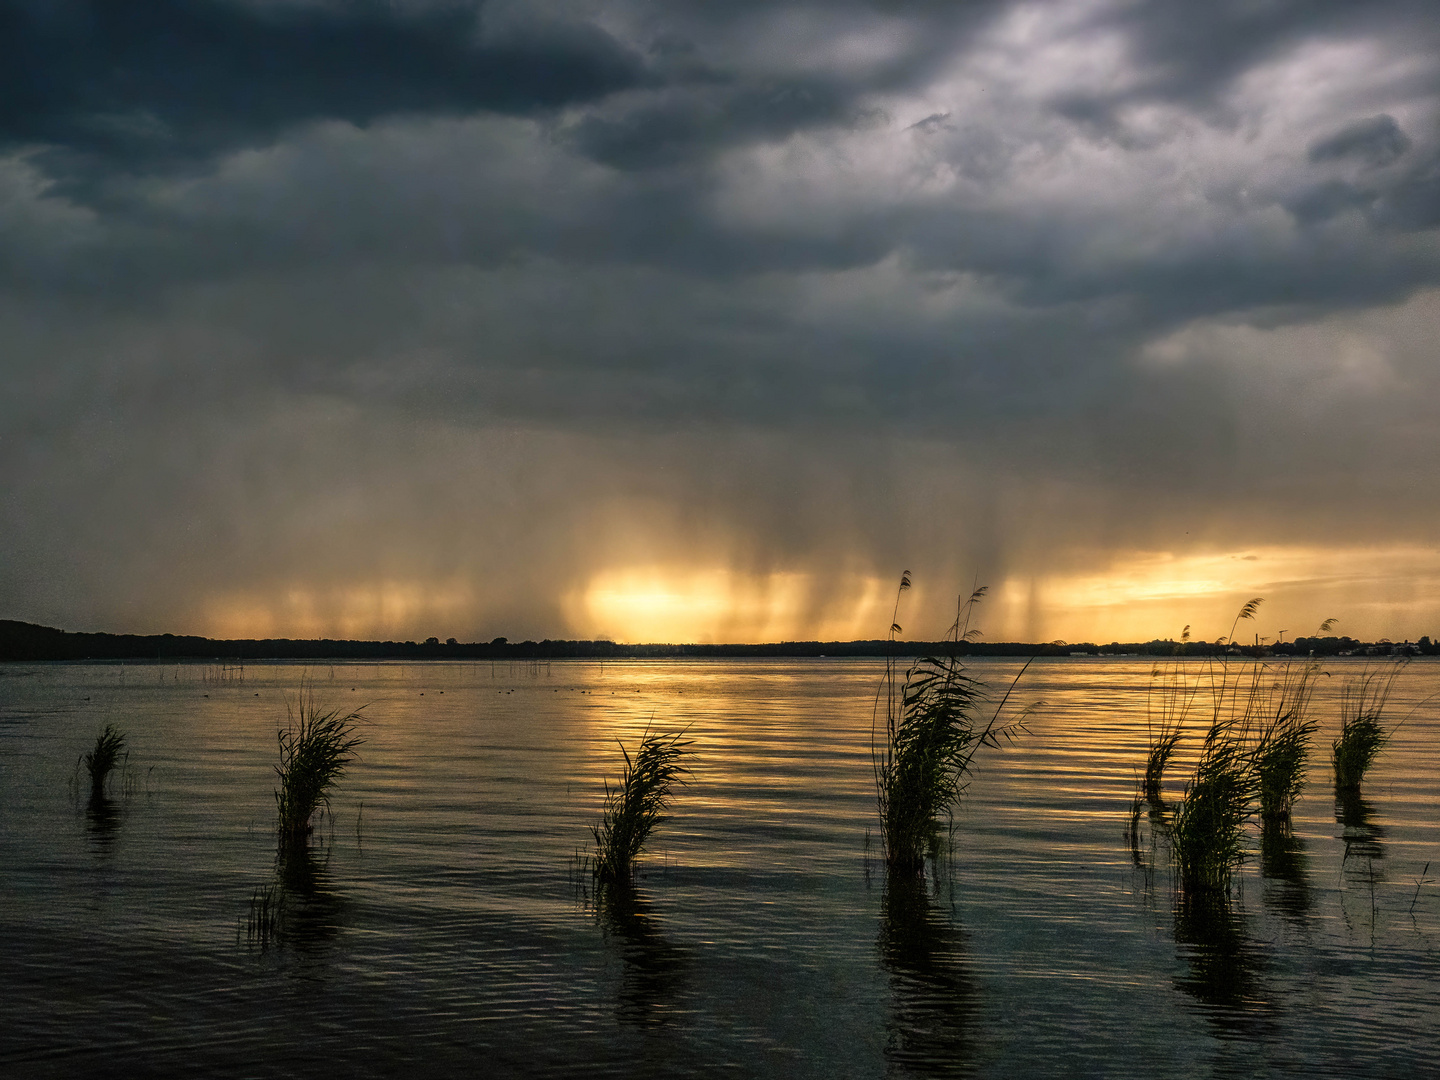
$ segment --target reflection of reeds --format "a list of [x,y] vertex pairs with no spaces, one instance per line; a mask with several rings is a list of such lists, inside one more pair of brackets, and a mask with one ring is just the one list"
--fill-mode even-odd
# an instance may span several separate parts
[[1367,859],[1384,858],[1383,840],[1386,834],[1385,828],[1374,820],[1374,806],[1363,798],[1357,787],[1336,790],[1335,814],[1337,823],[1342,826],[1342,837],[1345,843],[1345,861],[1354,856]]
[[1190,975],[1179,980],[1179,985],[1206,1005],[1223,1008],[1227,1011],[1263,1007],[1264,998],[1258,987],[1261,956],[1247,936],[1243,920],[1233,907],[1228,897],[1217,893],[1182,893],[1177,898],[1174,914],[1174,936],[1177,943],[1188,947]]
[[277,854],[275,867],[274,902],[281,904],[279,934],[275,941],[302,952],[317,950],[337,934],[341,921],[342,901],[330,886],[326,870],[329,855],[328,849],[308,843],[281,844]]
[[1392,732],[1383,725],[1383,717],[1394,682],[1408,662],[1399,660],[1381,669],[1369,668],[1345,680],[1340,692],[1341,735],[1332,745],[1332,760],[1336,792],[1358,789],[1373,761],[1388,742]]
[[277,733],[281,762],[274,768],[281,781],[275,793],[278,813],[278,831],[283,842],[302,842],[311,829],[311,819],[317,810],[328,805],[329,794],[355,756],[355,748],[364,742],[355,733],[356,725],[364,720],[361,711],[346,713],[340,709],[324,711],[303,688],[295,705],[287,704],[288,726]]
[[886,1058],[910,1075],[962,1076],[975,1070],[975,1041],[970,1028],[976,1008],[974,989],[964,965],[962,933],[929,897],[924,876],[893,876],[887,880],[883,896],[879,948],[894,997],[893,1010],[887,1026]]
[[1287,828],[1267,827],[1262,830],[1260,841],[1260,872],[1271,883],[1265,896],[1283,912],[1294,918],[1303,917],[1311,907],[1311,897],[1306,866],[1307,862],[1305,842]]
[[97,737],[93,749],[83,755],[82,762],[90,778],[92,800],[98,801],[104,798],[107,778],[116,767],[125,749],[126,734],[108,723]]
[[[984,697],[984,685],[968,676],[956,654],[959,644],[974,635],[968,628],[970,614],[987,590],[979,587],[960,606],[946,638],[953,650],[947,655],[921,658],[899,678],[893,659],[887,660],[886,677],[879,693],[885,697],[885,736],[883,744],[871,742],[883,844],[888,868],[894,873],[914,875],[923,871],[925,857],[937,850],[941,818],[949,816],[965,787],[973,756],[981,746],[999,746],[999,736],[1008,738],[1025,729],[1025,713],[1004,725],[998,724],[999,708],[985,724],[977,714]],[[897,599],[911,586],[908,570],[902,577]],[[892,619],[891,642],[900,628]]]
[[691,743],[683,738],[683,732],[652,733],[647,730],[633,759],[622,743],[621,748],[625,763],[621,778],[614,788],[606,781],[604,806],[600,822],[591,828],[595,843],[590,869],[596,880],[604,884],[624,883],[631,880],[635,862],[652,831],[665,820],[674,785],[686,783],[684,776],[690,771],[680,763]]
[[680,1011],[679,1000],[683,995],[685,969],[688,961],[687,951],[667,940],[643,895],[627,881],[603,887],[597,891],[595,903],[596,914],[605,933],[618,940],[624,968],[618,1012],[620,1022],[642,1026],[661,1026],[674,1020]]

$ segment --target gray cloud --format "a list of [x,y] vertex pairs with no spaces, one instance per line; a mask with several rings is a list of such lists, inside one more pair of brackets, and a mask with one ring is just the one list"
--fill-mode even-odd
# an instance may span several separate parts
[[207,618],[204,598],[379,580],[473,590],[463,633],[575,633],[571,597],[606,568],[678,551],[756,575],[803,567],[830,580],[915,563],[939,574],[1008,573],[1185,541],[1297,543],[1350,524],[1353,542],[1412,541],[1434,527],[1436,366],[1423,327],[1440,281],[1440,53],[1428,5],[1240,4],[1181,10],[1174,5],[842,4],[347,5],[202,1],[119,5],[0,5],[0,302],[8,393],[0,403],[1,614],[119,628]]
[[1392,164],[1413,145],[1392,116],[1382,114],[1350,124],[1335,133],[1319,139],[1310,146],[1308,156],[1311,162],[1335,161],[1350,158],[1356,159],[1373,168],[1379,168]]

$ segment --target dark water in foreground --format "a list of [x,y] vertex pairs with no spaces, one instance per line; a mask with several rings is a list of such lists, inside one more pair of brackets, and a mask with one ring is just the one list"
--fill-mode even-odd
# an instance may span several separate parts
[[[1122,831],[1145,741],[1146,661],[1053,661],[1029,669],[1024,700],[1046,700],[1028,738],[982,759],[959,817],[949,868],[922,887],[887,887],[876,841],[868,734],[879,667],[863,660],[614,663],[248,666],[243,674],[200,665],[0,665],[0,1072],[7,1076],[879,1076],[1433,1076],[1440,1064],[1440,890],[1436,786],[1440,779],[1439,698],[1414,711],[1372,773],[1363,805],[1337,808],[1324,779],[1325,755],[1338,721],[1322,686],[1320,751],[1290,844],[1250,859],[1230,907],[1176,906],[1163,846],[1131,848]],[[369,707],[363,760],[348,775],[308,865],[290,866],[284,939],[264,947],[246,931],[254,892],[276,881],[273,792],[276,730],[303,675],[324,701]],[[656,726],[690,725],[695,777],[660,834],[634,902],[596,910],[578,888],[572,862],[618,759],[615,737],[632,742],[653,716]],[[107,721],[130,732],[129,793],[98,815],[71,788],[75,762]],[[1440,689],[1440,664],[1415,662],[1396,685],[1395,717]],[[1000,685],[1016,665],[979,662],[980,677]]]

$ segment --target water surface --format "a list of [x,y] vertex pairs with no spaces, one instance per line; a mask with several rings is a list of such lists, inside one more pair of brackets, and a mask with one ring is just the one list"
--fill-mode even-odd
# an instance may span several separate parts
[[[0,978],[6,1002],[0,1068],[9,1076],[201,1075],[294,1076],[484,1075],[689,1076],[1377,1076],[1430,1071],[1439,1053],[1440,975],[1440,833],[1434,819],[1440,750],[1431,695],[1440,690],[1440,663],[1415,662],[1397,684],[1393,713],[1407,718],[1356,802],[1337,806],[1324,777],[1337,682],[1356,665],[1336,661],[1317,698],[1321,745],[1291,839],[1255,848],[1229,904],[1177,903],[1163,846],[1146,827],[1134,846],[1123,833],[1144,746],[1149,661],[1038,661],[1024,676],[1022,701],[1045,701],[1027,736],[979,759],[944,867],[924,882],[887,884],[875,829],[870,732],[879,665],[869,660],[799,660],[283,665],[5,665],[0,667]],[[632,745],[648,724],[689,729],[695,773],[656,840],[634,898],[597,906],[575,864],[624,741]],[[277,868],[273,833],[276,733],[304,680],[322,701],[366,708],[365,744],[306,860]],[[108,809],[89,808],[76,783],[75,763],[106,722],[129,732],[132,757]],[[266,887],[288,895],[280,941],[247,932],[252,896]],[[1019,665],[979,661],[975,672],[1000,687]]]

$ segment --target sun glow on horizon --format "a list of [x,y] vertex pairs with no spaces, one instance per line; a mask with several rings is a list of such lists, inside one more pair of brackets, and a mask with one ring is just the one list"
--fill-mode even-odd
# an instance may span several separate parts
[[[899,579],[862,571],[822,573],[801,569],[750,572],[725,566],[666,563],[601,568],[531,611],[469,577],[378,579],[319,585],[293,581],[213,593],[200,604],[193,631],[218,639],[313,638],[420,640],[433,635],[485,641],[493,636],[609,639],[629,643],[725,643],[866,640],[885,636]],[[1415,546],[1336,549],[1271,545],[1237,551],[1108,553],[1072,570],[1013,571],[995,580],[973,618],[985,641],[1143,641],[1175,637],[1189,624],[1195,639],[1211,640],[1228,633],[1239,605],[1258,595],[1267,601],[1246,632],[1270,639],[1311,635],[1324,618],[1339,618],[1337,632],[1364,639],[1440,636],[1440,551]],[[902,640],[928,641],[940,638],[955,615],[956,584],[923,566],[915,566],[915,586],[901,601]],[[523,627],[512,624],[504,611],[518,612]]]
[[722,568],[694,570],[664,566],[627,568],[599,573],[565,604],[572,625],[595,627],[595,635],[626,642],[753,642],[795,640],[848,640],[878,636],[886,618],[884,585],[875,576],[846,575],[838,589],[803,572],[775,572],[753,575]]
[[264,639],[268,638],[405,639],[430,635],[429,625],[443,627],[467,621],[477,602],[473,589],[464,580],[433,583],[414,580],[383,579],[376,581],[321,587],[290,583],[267,590],[228,593],[210,598],[200,615],[205,635],[221,639]]
[[1240,604],[1257,595],[1267,601],[1248,632],[1275,641],[1283,630],[1287,638],[1313,635],[1324,618],[1340,619],[1335,632],[1361,638],[1420,636],[1440,629],[1440,551],[1417,547],[1327,549],[1297,546],[1271,546],[1235,551],[1185,555],[1163,552],[1134,552],[1116,556],[1105,570],[1064,575],[1015,575],[995,590],[996,619],[1008,639],[1136,642],[1177,636],[1189,624],[1196,639],[1212,640],[1228,633]]

